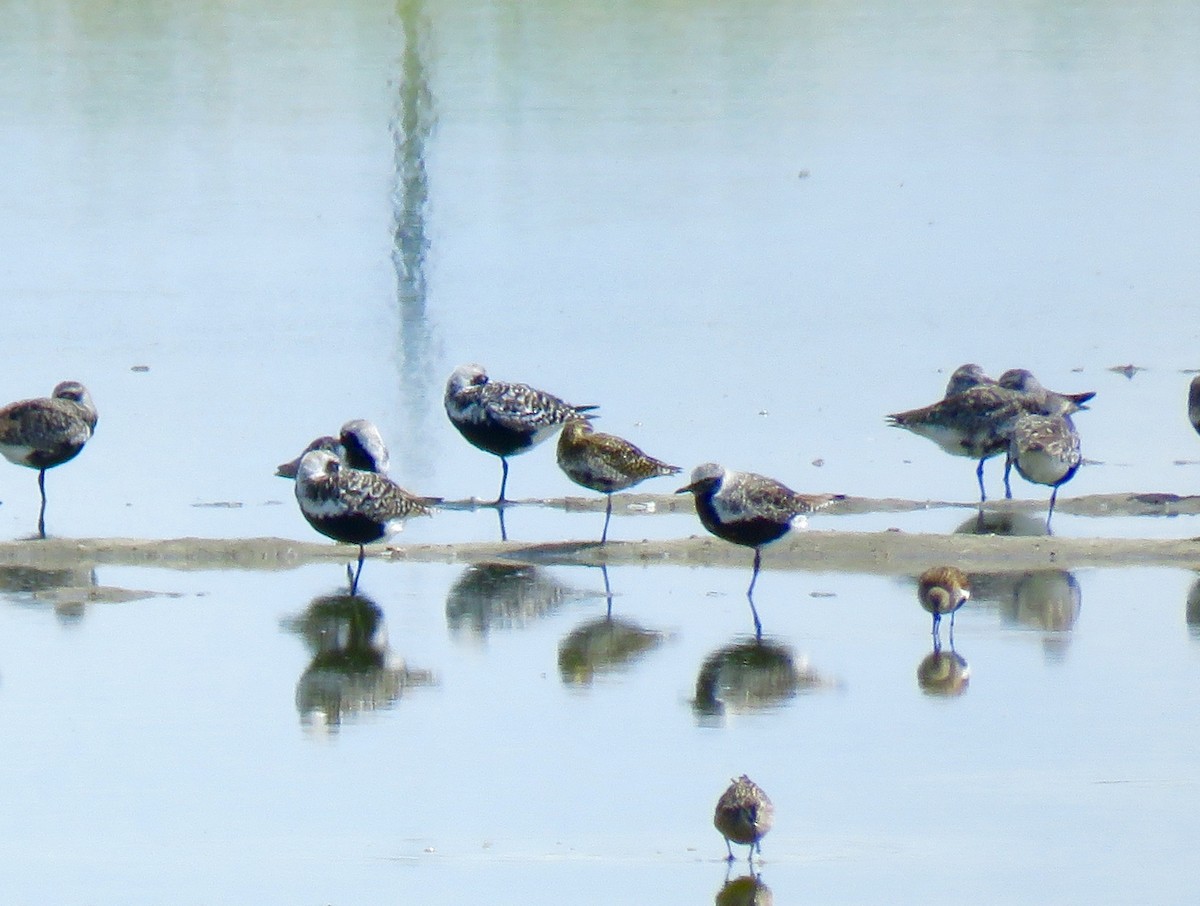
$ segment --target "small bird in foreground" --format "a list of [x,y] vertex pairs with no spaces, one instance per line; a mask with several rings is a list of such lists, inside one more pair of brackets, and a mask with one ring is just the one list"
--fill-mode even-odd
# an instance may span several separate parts
[[502,507],[507,501],[505,495],[508,473],[508,457],[524,452],[547,439],[564,424],[573,420],[593,417],[585,414],[597,406],[573,406],[555,396],[524,384],[492,381],[483,367],[477,364],[468,364],[457,367],[448,380],[443,405],[452,424],[475,447],[499,457],[502,463],[502,479],[499,496],[493,505]]
[[927,569],[918,577],[918,597],[923,609],[932,615],[932,631],[935,649],[940,648],[940,622],[943,615],[950,614],[950,643],[953,648],[954,617],[957,611],[970,598],[970,590],[968,578],[960,569],[950,566],[940,566]]
[[1064,415],[1046,416],[1026,413],[1017,419],[1012,430],[1009,456],[1018,473],[1028,481],[1052,487],[1046,526],[1049,529],[1059,487],[1073,477],[1082,462],[1080,438],[1070,418]]
[[760,568],[762,547],[787,533],[798,516],[814,512],[845,496],[832,494],[806,495],[796,492],[775,480],[755,473],[733,471],[713,462],[696,466],[691,475],[689,484],[679,489],[676,493],[691,492],[694,496],[697,513],[704,527],[719,538],[737,544],[755,548],[753,571],[747,595],[750,601],[757,634],[761,635],[761,626],[753,601],[752,595]]
[[612,510],[612,494],[633,486],[648,478],[677,474],[682,469],[649,456],[632,443],[618,436],[594,431],[586,420],[576,419],[567,423],[562,430],[557,447],[557,462],[566,475],[578,485],[606,494],[606,515],[600,543],[605,544]]
[[428,515],[441,498],[416,497],[383,475],[347,467],[331,452],[313,449],[302,456],[296,476],[295,494],[303,516],[314,529],[335,541],[359,545],[357,569],[350,578],[350,593],[355,595],[365,556],[365,544],[379,540],[400,528],[403,520],[411,516]]
[[377,427],[370,420],[356,419],[345,423],[340,430],[339,438],[324,436],[314,439],[297,458],[278,466],[275,474],[279,477],[295,479],[303,454],[315,450],[323,450],[336,456],[342,464],[360,470],[384,474],[388,471],[389,459],[387,448]]
[[10,462],[39,470],[38,483],[41,500],[38,522],[38,537],[45,538],[45,511],[46,507],[45,470],[70,461],[79,453],[93,434],[98,420],[97,410],[87,389],[77,381],[65,381],[56,385],[50,398],[38,398],[15,402],[0,408],[0,454]]
[[730,841],[750,846],[748,860],[752,866],[756,850],[761,857],[761,840],[773,826],[774,806],[764,791],[744,774],[733,781],[719,799],[714,814],[714,825],[723,836],[727,845],[728,861],[735,861]]

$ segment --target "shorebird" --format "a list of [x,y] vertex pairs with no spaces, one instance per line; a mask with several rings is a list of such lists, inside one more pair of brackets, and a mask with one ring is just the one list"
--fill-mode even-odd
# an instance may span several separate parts
[[1196,375],[1191,382],[1189,390],[1188,407],[1188,414],[1189,420],[1195,430],[1200,434],[1200,375]]
[[772,479],[755,473],[731,471],[713,462],[696,466],[691,475],[689,484],[679,489],[676,493],[691,492],[694,496],[697,513],[704,527],[719,538],[737,544],[754,548],[753,572],[747,595],[750,602],[757,634],[761,636],[761,627],[752,596],[761,563],[761,550],[764,545],[780,538],[789,531],[796,517],[817,511],[837,499],[844,499],[844,495],[803,495]]
[[1026,394],[1032,399],[1035,408],[1040,414],[1051,415],[1069,415],[1087,408],[1085,404],[1097,395],[1094,391],[1075,393],[1061,393],[1047,390],[1028,369],[1010,369],[1002,374],[997,382],[999,386]]
[[366,544],[379,540],[399,528],[403,519],[413,516],[430,514],[432,505],[440,502],[440,498],[414,496],[383,475],[347,467],[332,453],[322,450],[312,450],[302,455],[296,477],[295,493],[302,515],[315,530],[335,541],[359,545],[357,569],[350,578],[350,592],[355,595],[363,566]]
[[932,632],[936,649],[940,642],[940,622],[943,615],[950,614],[950,641],[953,648],[954,618],[957,610],[970,598],[969,582],[966,575],[956,567],[946,566],[928,568],[918,577],[918,598],[924,610],[932,615]]
[[649,478],[677,474],[682,469],[649,456],[632,443],[618,436],[594,431],[588,422],[582,419],[569,421],[563,428],[557,446],[557,461],[560,467],[571,480],[586,488],[604,493],[606,497],[606,515],[600,544],[605,544],[612,510],[612,494],[635,485]]
[[341,428],[339,437],[324,436],[314,439],[298,457],[277,467],[276,476],[295,479],[303,454],[315,450],[321,450],[334,454],[344,465],[360,470],[386,474],[389,464],[389,455],[379,430],[373,423],[364,419],[357,419],[346,422]]
[[1082,462],[1079,436],[1069,417],[1064,415],[1049,416],[1025,413],[1017,419],[1012,430],[1009,455],[1019,474],[1028,481],[1052,487],[1046,524],[1048,532],[1059,487],[1073,477]]
[[727,845],[729,863],[735,860],[730,841],[749,846],[748,860],[752,866],[756,849],[761,857],[761,840],[773,826],[774,806],[764,791],[744,774],[733,781],[719,799],[714,814],[714,825],[724,838]]
[[[1013,423],[1021,413],[1036,409],[1037,403],[1032,397],[1017,391],[993,385],[980,384],[925,407],[887,416],[890,425],[903,428],[932,441],[948,453],[978,460],[976,472],[982,502],[986,500],[983,478],[983,467],[986,460],[1003,452],[1008,448]],[[1012,497],[1006,474],[1006,496]]]
[[547,439],[566,422],[592,416],[584,415],[597,406],[574,406],[552,395],[524,384],[492,381],[483,367],[477,364],[467,364],[457,367],[448,380],[444,398],[445,409],[452,424],[475,447],[499,457],[502,463],[502,480],[495,506],[503,506],[507,501],[505,495],[508,472],[508,457],[524,452]]
[[45,539],[45,470],[72,460],[83,448],[94,432],[98,418],[96,408],[88,391],[80,382],[65,381],[56,385],[50,398],[40,398],[14,402],[0,409],[0,454],[10,462],[39,470],[38,483],[41,500],[38,522],[38,536]]
[[980,365],[972,363],[967,363],[956,369],[952,374],[946,386],[945,397],[950,397],[976,386],[988,386],[997,384],[996,379],[990,377]]

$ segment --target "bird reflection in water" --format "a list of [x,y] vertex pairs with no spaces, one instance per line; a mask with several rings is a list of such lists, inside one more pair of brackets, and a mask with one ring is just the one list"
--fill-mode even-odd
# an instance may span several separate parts
[[1078,582],[1072,573],[1060,570],[1042,570],[1022,573],[1016,583],[1006,617],[1020,626],[1043,631],[1044,652],[1050,660],[1061,660],[1065,654],[1070,638],[1070,632],[1078,618],[1081,608],[1081,590]]
[[573,630],[559,645],[558,665],[562,681],[568,685],[581,686],[592,684],[598,674],[615,672],[627,667],[661,644],[665,637],[663,633],[645,629],[633,621],[612,616],[612,592],[606,564],[601,564],[605,585],[606,613],[604,617],[587,622]]
[[1012,537],[1040,537],[1048,534],[1045,521],[1022,513],[998,511],[986,511],[980,507],[976,515],[965,521],[954,530],[954,534],[989,535]]
[[925,694],[948,697],[961,695],[967,691],[970,672],[967,661],[953,648],[943,649],[936,644],[934,648],[918,665],[916,673],[919,687]]
[[484,638],[494,629],[520,628],[534,620],[552,613],[568,601],[582,597],[580,593],[565,586],[538,568],[530,565],[501,562],[482,562],[468,566],[450,588],[446,599],[446,615],[449,628],[455,633],[466,632]]
[[297,683],[295,699],[302,725],[335,730],[347,719],[363,713],[392,707],[410,687],[433,685],[435,681],[430,671],[409,669],[389,652],[381,609],[370,599],[361,595],[335,594],[315,598],[303,614],[284,622],[286,628],[302,636],[313,657]]
[[99,585],[94,566],[89,564],[52,568],[25,566],[0,566],[0,596],[17,605],[42,608],[50,605],[59,620],[65,624],[75,623],[82,619],[89,604],[100,603],[118,603],[154,597],[162,593]]
[[716,906],[773,906],[773,895],[770,889],[757,874],[750,874],[727,880],[716,896],[715,901]]
[[727,711],[748,712],[774,709],[781,706],[799,693],[834,684],[820,676],[802,657],[799,661],[790,647],[764,637],[733,643],[717,650],[703,661],[697,680],[693,711],[701,724],[720,725]]

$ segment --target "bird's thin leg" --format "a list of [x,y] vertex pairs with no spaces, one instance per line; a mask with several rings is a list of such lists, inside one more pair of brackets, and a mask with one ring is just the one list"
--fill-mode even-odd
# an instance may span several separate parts
[[983,476],[984,464],[987,458],[981,458],[978,463],[976,472],[980,493],[980,502],[986,502],[986,495],[984,487],[984,480]]
[[505,520],[505,511],[503,507],[498,507],[497,511],[502,541],[508,541],[507,536]]
[[350,586],[351,597],[357,595],[357,587],[363,567],[365,554],[365,546],[361,544],[359,546],[360,550],[357,562],[357,569],[354,573]]
[[952,651],[954,648],[954,631],[956,611],[952,611],[950,616],[949,635],[949,643]]
[[605,588],[605,593],[607,604],[606,619],[611,619],[612,601],[613,597],[608,575],[606,563],[602,563],[601,567]]
[[932,633],[935,649],[940,648],[940,625],[941,615],[935,612],[933,615],[932,624]]
[[730,863],[735,862],[735,857],[732,851],[731,845],[727,836],[725,839],[727,846],[728,855],[726,861]]
[[44,519],[46,507],[45,480],[45,469],[39,470],[38,483],[41,499],[38,524],[38,533],[40,538],[45,539],[45,524]]
[[1055,504],[1058,487],[1057,486],[1052,489],[1052,493],[1050,499],[1048,514],[1046,524],[1047,534],[1051,534],[1051,530],[1050,526]]
[[606,516],[600,544],[605,544],[612,510],[612,494],[606,494]]
[[1006,457],[1004,473],[1004,484],[1006,495],[1006,499],[1012,499],[1012,494],[1010,482],[1010,475],[1013,464],[1011,453],[1007,453]]
[[750,606],[755,628],[755,635],[757,639],[761,639],[762,633],[762,628],[760,619],[752,595],[760,568],[761,562],[761,549],[756,547],[755,554],[752,578],[750,585],[747,591],[747,598]]
[[505,495],[509,469],[507,458],[501,455],[502,469],[502,480],[499,495],[493,506],[501,507],[508,502]]

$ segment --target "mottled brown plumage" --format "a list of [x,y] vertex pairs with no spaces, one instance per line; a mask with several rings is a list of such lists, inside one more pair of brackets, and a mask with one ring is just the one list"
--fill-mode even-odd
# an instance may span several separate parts
[[954,614],[970,598],[970,589],[968,577],[960,569],[950,566],[937,566],[926,570],[918,577],[918,597],[922,608],[933,616],[932,629],[936,646],[939,640],[939,627],[942,616],[950,613],[951,621],[950,636],[953,645]]
[[1080,437],[1069,417],[1059,415],[1049,416],[1024,413],[1015,423],[1012,432],[1009,455],[1019,474],[1028,481],[1052,487],[1047,522],[1048,531],[1055,504],[1058,488],[1073,477],[1082,462]]
[[750,846],[748,860],[752,863],[756,849],[761,856],[761,840],[773,826],[774,808],[770,799],[760,787],[744,774],[732,782],[719,799],[714,814],[714,825],[727,842],[728,860],[733,862],[734,858],[730,841]]
[[46,504],[44,480],[46,470],[70,461],[81,451],[94,432],[98,420],[97,411],[88,391],[81,383],[66,380],[55,387],[51,397],[25,400],[12,403],[0,409],[0,452],[9,462],[39,470],[38,482],[41,499],[38,524],[38,535],[45,537],[44,519]]
[[612,509],[612,494],[635,485],[648,478],[677,474],[680,468],[651,457],[629,441],[617,436],[594,431],[587,421],[579,419],[567,423],[561,432],[557,447],[557,461],[560,467],[571,480],[584,487],[607,494],[606,515],[601,543],[605,543]]
[[997,382],[1000,387],[1024,393],[1031,398],[1036,409],[1040,414],[1055,415],[1069,415],[1086,408],[1085,404],[1096,395],[1094,391],[1074,393],[1060,393],[1046,389],[1028,369],[1010,369],[1002,374]]

